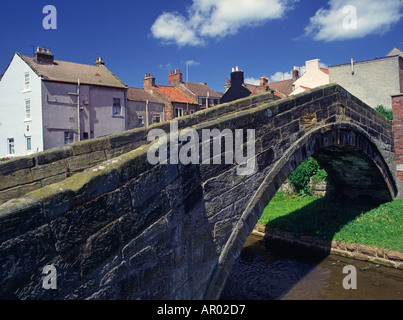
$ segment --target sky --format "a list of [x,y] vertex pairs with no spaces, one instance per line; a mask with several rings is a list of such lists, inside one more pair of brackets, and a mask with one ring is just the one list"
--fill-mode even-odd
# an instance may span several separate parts
[[[56,59],[92,65],[97,57],[102,57],[107,67],[128,86],[141,87],[145,72],[156,78],[156,84],[167,85],[169,70],[181,69],[185,81],[205,82],[214,90],[223,92],[226,79],[230,77],[231,69],[237,66],[244,71],[245,82],[254,83],[265,74],[271,81],[288,79],[294,66],[303,68],[306,60],[320,59],[323,67],[349,62],[351,57],[356,61],[385,56],[394,46],[403,49],[403,2],[399,0],[180,0],[161,1],[157,0],[138,1],[120,0],[109,1],[45,0],[20,0],[3,2],[0,14],[0,75],[4,73],[15,52],[31,56],[35,47],[50,48]],[[52,10],[43,10],[48,5],[52,5]]]

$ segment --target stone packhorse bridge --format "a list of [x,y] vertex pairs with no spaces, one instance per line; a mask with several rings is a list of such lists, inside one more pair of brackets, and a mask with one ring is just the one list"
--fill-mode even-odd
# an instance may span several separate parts
[[[203,129],[256,129],[256,165],[253,175],[242,176],[236,175],[236,165],[226,164],[195,165],[169,164],[151,165],[147,160],[147,151],[153,143],[147,143],[147,130],[160,127],[169,133],[169,123],[158,124],[146,129],[139,129],[74,144],[68,147],[44,152],[0,164],[1,199],[3,203],[0,207],[0,298],[6,299],[218,299],[232,265],[261,214],[285,179],[307,157],[312,156],[326,169],[336,192],[351,197],[370,197],[390,200],[403,194],[402,182],[397,179],[392,123],[337,85],[327,85],[297,96],[277,101],[269,94],[258,95],[203,111],[179,120],[179,129],[191,127],[199,132]],[[56,289],[44,286],[44,266],[52,265],[56,273]]]

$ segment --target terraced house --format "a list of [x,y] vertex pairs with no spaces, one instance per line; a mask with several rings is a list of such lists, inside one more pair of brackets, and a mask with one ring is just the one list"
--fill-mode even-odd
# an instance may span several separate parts
[[15,53],[4,74],[0,81],[0,113],[0,157],[11,156],[21,156],[56,147],[64,146],[76,141],[93,138],[126,130],[126,114],[127,86],[105,67],[104,61],[100,58],[96,59],[95,64],[90,65],[54,60],[54,56],[49,49],[37,48],[33,58]]

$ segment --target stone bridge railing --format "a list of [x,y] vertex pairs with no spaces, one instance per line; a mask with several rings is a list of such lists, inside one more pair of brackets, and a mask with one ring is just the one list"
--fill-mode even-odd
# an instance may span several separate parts
[[[20,157],[4,162],[0,162],[0,204],[12,199],[20,197],[31,191],[63,180],[86,169],[135,149],[142,145],[147,143],[147,135],[149,130],[157,128],[169,129],[169,123],[161,123],[150,126],[131,130],[107,136],[75,143],[65,147],[51,149],[28,156]],[[248,109],[280,98],[269,93],[252,96],[236,102],[223,104],[217,107],[204,110],[190,116],[178,119],[179,130],[205,121],[216,119],[226,113]]]
[[[326,162],[331,159],[329,167],[335,182],[343,184],[352,194],[367,193],[394,199],[402,189],[396,180],[392,126],[390,122],[337,85],[328,85],[294,97],[259,105],[252,99],[235,102],[245,106],[245,110],[226,113],[212,120],[188,123],[198,132],[203,129],[256,129],[256,168],[251,176],[236,175],[236,166],[231,164],[211,165],[151,165],[147,160],[147,152],[152,144],[143,144],[134,150],[121,154],[54,184],[45,186],[0,206],[0,298],[16,299],[218,299],[227,276],[247,237],[254,227],[261,213],[288,175],[307,157],[314,155]],[[57,289],[47,289],[43,286],[44,266],[52,265],[56,273]],[[336,164],[345,159],[357,162],[357,168],[346,180]],[[361,181],[363,186],[357,189],[356,182]],[[195,118],[184,118],[185,123]],[[249,109],[245,101],[254,106]]]

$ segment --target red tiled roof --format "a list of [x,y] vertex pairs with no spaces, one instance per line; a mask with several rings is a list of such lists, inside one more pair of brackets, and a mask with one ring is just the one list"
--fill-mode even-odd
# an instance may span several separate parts
[[194,101],[187,96],[178,89],[174,87],[166,86],[155,86],[159,93],[166,97],[168,99],[173,102],[186,103],[194,104],[198,104],[198,103]]
[[320,68],[321,71],[327,74],[329,74],[329,70],[324,68]]

